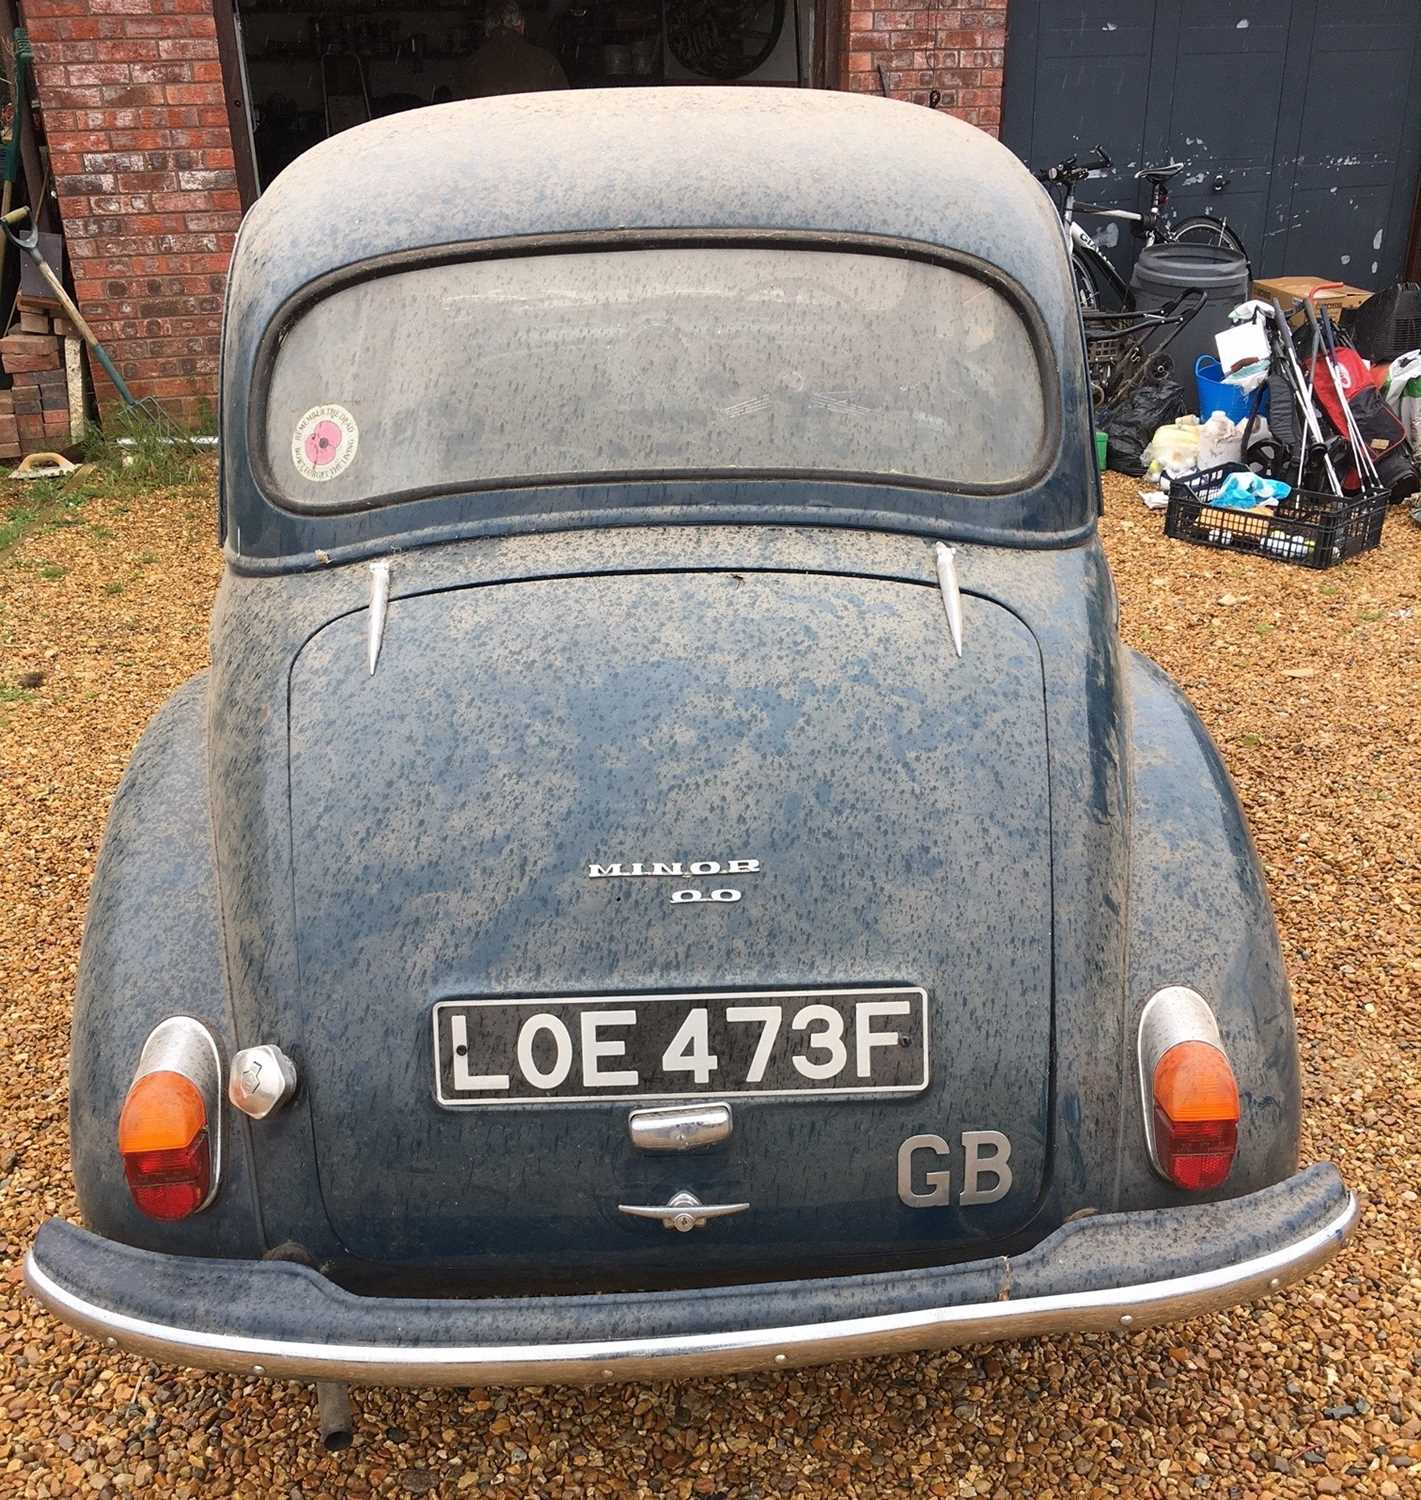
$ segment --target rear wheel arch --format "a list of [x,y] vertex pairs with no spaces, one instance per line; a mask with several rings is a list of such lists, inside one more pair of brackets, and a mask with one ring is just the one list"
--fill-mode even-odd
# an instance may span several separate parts
[[207,673],[190,678],[154,715],[133,753],[111,806],[93,882],[79,966],[71,1039],[70,1082],[71,1155],[84,1219],[98,1232],[144,1248],[208,1254],[261,1253],[256,1218],[248,1187],[245,1140],[230,1109],[225,1119],[222,1176],[213,1205],[186,1220],[160,1224],[141,1216],[129,1198],[116,1145],[117,1118],[148,1033],[167,1016],[189,1015],[204,1023],[217,1041],[224,1068],[231,1055],[231,1030],[207,787]]
[[[1202,995],[1214,1012],[1239,1085],[1243,1109],[1236,1162],[1227,1182],[1212,1197],[1233,1197],[1290,1176],[1297,1166],[1300,1105],[1297,1047],[1291,996],[1262,866],[1231,778],[1215,745],[1182,690],[1153,662],[1134,650],[1123,655],[1130,722],[1132,805],[1126,967],[1127,976],[1124,1075],[1133,1090],[1122,1102],[1119,1207],[1134,1207],[1172,1194],[1148,1166],[1137,1088],[1136,1035],[1140,1013],[1152,994],[1168,985],[1186,985]],[[1178,1194],[1179,1202],[1205,1195]]]

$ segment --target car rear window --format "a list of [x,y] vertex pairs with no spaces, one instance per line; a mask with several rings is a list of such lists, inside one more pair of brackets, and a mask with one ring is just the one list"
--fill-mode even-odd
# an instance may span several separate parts
[[1024,317],[999,289],[976,275],[931,261],[851,251],[741,245],[559,253],[455,262],[386,274],[345,286],[306,308],[284,333],[271,368],[265,403],[266,478],[278,498],[303,509],[341,510],[426,494],[571,479],[718,473],[879,476],[969,490],[1007,487],[1039,469],[1048,423],[1040,363]]

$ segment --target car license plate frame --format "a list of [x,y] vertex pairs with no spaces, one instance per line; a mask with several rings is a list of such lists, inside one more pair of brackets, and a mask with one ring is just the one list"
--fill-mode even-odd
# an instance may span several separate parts
[[435,1003],[432,1010],[434,1096],[447,1109],[715,1098],[871,1098],[922,1092],[930,1080],[929,1005],[926,989],[913,984],[561,997],[448,998]]

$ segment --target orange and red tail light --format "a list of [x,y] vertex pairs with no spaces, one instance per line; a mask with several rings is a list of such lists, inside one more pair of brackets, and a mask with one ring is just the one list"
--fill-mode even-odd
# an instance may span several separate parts
[[197,1086],[177,1072],[162,1071],[149,1073],[134,1082],[125,1101],[118,1125],[118,1143],[130,1192],[139,1210],[159,1220],[178,1220],[195,1212],[207,1199],[212,1189],[212,1157],[205,1106]]
[[1239,1092],[1228,1059],[1218,1047],[1201,1040],[1184,1040],[1167,1049],[1155,1067],[1153,1083],[1155,1153],[1162,1172],[1178,1186],[1192,1191],[1218,1187],[1229,1175],[1237,1147],[1239,1112]]
[[220,1062],[214,1040],[202,1024],[188,1017],[173,1017],[161,1023],[148,1038],[118,1120],[117,1143],[130,1193],[138,1209],[151,1218],[167,1221],[181,1220],[203,1208],[214,1194],[220,1169]]

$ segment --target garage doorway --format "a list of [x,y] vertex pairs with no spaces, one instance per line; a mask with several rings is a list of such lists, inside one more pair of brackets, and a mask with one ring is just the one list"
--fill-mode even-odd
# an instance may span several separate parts
[[822,14],[828,0],[430,0],[405,5],[366,0],[216,0],[219,35],[243,197],[251,200],[291,161],[326,137],[370,119],[448,100],[541,87],[606,87],[705,84],[811,86],[822,72]]

